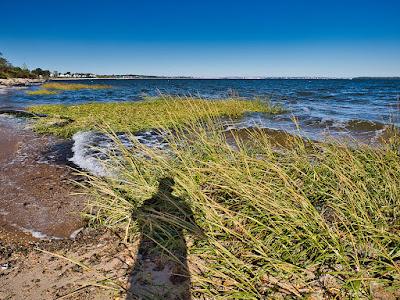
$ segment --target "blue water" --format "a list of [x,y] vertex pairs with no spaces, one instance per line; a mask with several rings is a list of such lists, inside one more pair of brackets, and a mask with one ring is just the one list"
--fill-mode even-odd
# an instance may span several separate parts
[[[153,96],[160,93],[176,95],[195,95],[210,99],[224,98],[234,93],[247,98],[259,97],[268,98],[274,103],[279,103],[288,109],[288,113],[274,117],[255,114],[248,116],[236,125],[244,127],[253,126],[261,126],[292,131],[296,129],[291,118],[295,116],[303,132],[311,135],[351,133],[361,135],[382,130],[385,124],[393,124],[400,125],[400,80],[390,79],[365,79],[353,80],[349,79],[327,80],[274,79],[258,80],[222,80],[162,79],[144,79],[142,80],[94,80],[93,83],[111,85],[112,89],[96,90],[66,91],[57,95],[37,96],[26,95],[26,89],[0,91],[0,108],[22,108],[37,104],[75,104],[93,101],[98,102],[121,101],[137,101],[143,99],[144,95]],[[31,87],[27,89],[37,89],[37,87]],[[72,81],[77,84],[82,81]],[[82,83],[91,83],[86,80]]]

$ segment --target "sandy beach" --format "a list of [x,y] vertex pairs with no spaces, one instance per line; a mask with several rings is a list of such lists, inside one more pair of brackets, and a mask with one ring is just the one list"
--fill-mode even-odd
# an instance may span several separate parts
[[136,299],[134,289],[144,290],[148,289],[146,280],[132,281],[133,269],[141,274],[140,270],[165,281],[169,288],[179,288],[183,283],[172,283],[169,279],[169,273],[176,265],[164,265],[157,257],[150,260],[138,255],[139,240],[134,243],[125,243],[118,232],[99,228],[87,228],[81,214],[85,210],[86,197],[73,194],[80,191],[71,181],[80,179],[74,173],[68,160],[71,155],[71,141],[61,139],[51,136],[38,135],[28,128],[29,121],[0,115],[0,275],[0,299],[105,299]]
[[54,138],[36,135],[32,131],[25,129],[19,124],[13,124],[14,120],[10,119],[0,125],[1,146],[0,161],[0,190],[1,212],[0,221],[3,228],[8,228],[12,231],[23,232],[27,239],[60,239],[69,237],[83,226],[79,213],[84,205],[84,198],[70,195],[74,189],[70,182],[73,178],[72,171],[67,165],[68,145],[63,141]]
[[[81,196],[75,196],[71,194],[77,191],[70,181],[76,179],[67,161],[70,149],[68,142],[51,137],[39,136],[15,121],[1,116],[0,130],[0,275],[2,279],[0,285],[0,299],[53,299],[67,295],[66,299],[113,299],[122,289],[104,289],[93,287],[89,284],[102,281],[109,276],[119,280],[122,284],[126,284],[134,251],[130,248],[121,244],[117,235],[105,230],[96,230],[84,229],[84,223],[80,215],[85,205],[85,199]],[[73,262],[78,261],[91,267],[83,268]]]

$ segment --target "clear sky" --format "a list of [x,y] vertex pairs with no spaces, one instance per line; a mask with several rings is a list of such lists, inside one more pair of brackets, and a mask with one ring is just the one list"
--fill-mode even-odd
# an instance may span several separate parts
[[27,64],[31,68],[40,67],[52,70],[78,72],[92,72],[101,74],[124,73],[156,75],[218,76],[400,76],[400,0],[331,0],[301,0],[245,0],[168,0],[159,1],[81,0],[58,1],[38,0],[22,0],[14,1],[0,0],[0,51],[15,65]]

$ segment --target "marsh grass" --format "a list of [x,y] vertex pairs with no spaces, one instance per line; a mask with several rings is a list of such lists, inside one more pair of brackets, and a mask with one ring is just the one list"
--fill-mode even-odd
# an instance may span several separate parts
[[40,90],[28,91],[25,93],[28,95],[54,95],[58,93],[59,92],[51,90],[43,89],[38,89]]
[[53,95],[57,94],[61,91],[73,91],[85,89],[107,89],[112,87],[108,85],[90,84],[73,84],[61,83],[51,82],[49,83],[45,83],[41,85],[41,89],[40,89],[33,91],[27,91],[26,94],[29,95]]
[[[230,299],[257,299],[281,297],[304,298],[322,293],[326,298],[353,299],[382,297],[394,300],[400,288],[400,173],[399,136],[393,136],[388,143],[379,148],[362,145],[356,147],[335,143],[317,143],[290,136],[285,148],[277,149],[266,132],[259,130],[249,131],[247,139],[234,136],[234,143],[228,142],[222,126],[214,116],[212,106],[191,106],[193,116],[202,109],[202,122],[195,118],[184,126],[168,126],[181,117],[174,104],[163,115],[169,122],[158,118],[159,126],[167,135],[170,149],[167,153],[136,143],[134,149],[127,149],[120,143],[110,127],[105,128],[120,147],[120,154],[108,162],[120,170],[118,178],[102,178],[86,175],[85,189],[90,198],[88,218],[91,224],[122,229],[126,234],[125,240],[138,239],[139,231],[135,211],[156,193],[159,179],[169,176],[175,181],[174,194],[189,204],[201,233],[189,222],[182,220],[169,220],[186,232],[193,292],[194,297]],[[168,244],[168,238],[157,241],[161,246]]]
[[107,89],[112,87],[110,85],[90,84],[84,84],[66,83],[50,82],[42,85],[41,87],[45,89],[53,90],[57,90],[66,91],[73,90],[92,89]]
[[[99,124],[108,124],[112,130],[117,131],[124,132],[128,131],[135,132],[158,127],[184,126],[184,124],[198,120],[208,116],[217,117],[227,116],[232,117],[238,117],[248,112],[272,113],[274,114],[282,112],[283,108],[277,105],[273,105],[267,101],[255,100],[229,99],[213,101],[189,97],[190,98],[184,98],[165,96],[161,96],[153,98],[149,98],[143,101],[135,102],[91,103],[76,105],[42,105],[29,108],[30,112],[39,112],[49,116],[38,120],[35,126],[35,130],[42,133],[49,133],[64,137],[70,137],[79,130],[92,130],[97,128]],[[61,118],[72,120],[63,126],[61,126],[53,120]]]

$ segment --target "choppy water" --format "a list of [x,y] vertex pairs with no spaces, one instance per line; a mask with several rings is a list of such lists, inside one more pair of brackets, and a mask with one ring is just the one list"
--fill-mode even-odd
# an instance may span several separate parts
[[[0,108],[20,108],[37,104],[74,104],[92,101],[98,102],[119,101],[137,101],[142,99],[144,95],[156,95],[162,93],[176,95],[198,95],[205,98],[216,99],[228,96],[233,91],[243,97],[267,97],[276,103],[280,103],[290,110],[287,114],[271,117],[256,115],[249,116],[241,122],[241,126],[258,125],[278,129],[295,130],[291,118],[293,114],[298,120],[302,130],[310,135],[320,135],[323,131],[332,134],[342,134],[349,131],[357,134],[382,130],[385,124],[393,123],[399,126],[400,94],[400,80],[378,79],[352,80],[348,79],[328,80],[286,80],[282,79],[252,80],[196,80],[186,79],[172,80],[145,79],[141,80],[96,80],[95,83],[112,85],[113,89],[97,90],[65,91],[57,95],[35,96],[26,95],[26,89],[19,89],[0,92]],[[38,87],[29,87],[33,89]]]
[[[264,127],[298,133],[293,117],[295,117],[301,130],[301,134],[314,139],[322,139],[327,136],[346,137],[352,137],[366,141],[373,141],[384,135],[389,124],[400,126],[400,80],[390,79],[354,79],[317,80],[283,79],[249,80],[202,80],[180,79],[173,80],[145,79],[141,80],[94,80],[93,83],[111,85],[112,89],[94,90],[66,91],[56,95],[27,95],[26,91],[37,87],[0,90],[0,110],[6,108],[24,108],[31,105],[42,104],[74,104],[90,102],[129,101],[141,101],[145,95],[152,96],[162,93],[173,95],[197,95],[212,101],[235,94],[245,98],[262,97],[267,97],[274,103],[282,104],[289,112],[280,115],[272,116],[260,114],[249,114],[230,125],[234,128]],[[110,142],[92,134],[82,134],[75,137],[75,154],[72,161],[81,166],[95,164],[91,159],[95,156],[89,148],[95,146],[101,147]],[[72,81],[76,83],[91,83],[86,81]],[[101,165],[96,167],[100,173]]]

